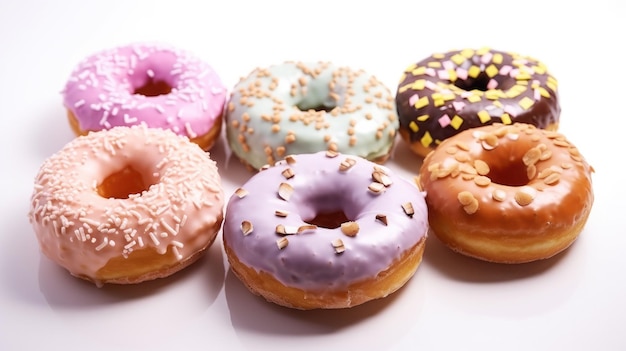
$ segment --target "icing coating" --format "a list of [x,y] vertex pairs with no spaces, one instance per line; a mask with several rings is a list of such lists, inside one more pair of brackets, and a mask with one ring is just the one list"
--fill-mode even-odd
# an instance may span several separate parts
[[[426,238],[428,225],[424,196],[414,185],[400,178],[387,168],[358,157],[331,153],[332,158],[325,152],[291,156],[256,174],[232,195],[227,206],[223,236],[225,247],[233,252],[244,265],[273,276],[284,285],[313,291],[344,289],[352,283],[373,278],[396,262],[400,256]],[[347,219],[358,224],[357,233],[353,232],[354,228],[328,228],[320,226],[309,227],[308,222],[321,213],[329,213],[343,210]],[[373,179],[374,170],[384,170],[383,184]],[[412,204],[413,214],[402,207],[408,203]]]
[[[45,161],[36,176],[29,217],[43,253],[75,275],[100,283],[99,270],[114,258],[129,258],[136,250],[149,249],[162,256],[173,255],[175,261],[183,261],[203,249],[214,240],[217,233],[206,229],[221,224],[224,196],[216,165],[201,148],[168,130],[153,129],[142,126],[115,127],[107,131],[94,132],[73,140]],[[126,178],[124,183],[143,183],[138,192],[121,196],[101,194],[107,177],[130,168],[139,175],[134,179]]]
[[501,125],[497,124],[466,130],[446,140],[433,152],[426,157],[420,172],[420,184],[426,195],[431,229],[443,241],[456,250],[485,260],[509,263],[526,262],[551,256],[567,248],[575,239],[582,229],[592,208],[594,199],[591,176],[593,170],[575,146],[562,134],[537,128],[528,124]]
[[464,130],[497,122],[505,124],[520,122],[531,124],[543,129],[557,130],[561,110],[558,102],[557,81],[548,71],[543,63],[535,59],[517,54],[484,48],[476,50],[466,49],[433,55],[406,68],[401,77],[396,96],[396,102],[400,123],[400,130],[405,140],[411,143],[418,143],[427,150],[432,150],[442,141]]
[[[221,120],[227,92],[219,77],[212,67],[189,53],[166,45],[154,44],[132,44],[98,52],[86,58],[75,67],[62,91],[64,105],[77,119],[81,131],[96,131],[117,126],[129,126],[143,124],[153,128],[169,129],[180,135],[186,136],[192,139],[208,133],[215,123]],[[139,91],[151,85],[158,95],[151,96],[140,93]]]
[[373,161],[386,159],[391,150],[399,124],[396,115],[393,97],[389,89],[372,76],[361,70],[354,70],[324,62],[312,63],[287,62],[265,68],[258,68],[237,83],[232,91],[225,116],[227,136],[231,148],[238,157],[255,169],[274,162],[290,154],[310,153],[329,150],[360,156]]

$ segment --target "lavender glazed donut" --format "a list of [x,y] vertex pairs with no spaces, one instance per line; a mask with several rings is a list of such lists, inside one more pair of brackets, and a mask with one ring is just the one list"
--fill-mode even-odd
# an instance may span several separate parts
[[75,67],[63,91],[63,101],[66,108],[70,125],[76,135],[84,135],[91,131],[105,130],[117,126],[128,126],[144,124],[152,128],[169,129],[179,135],[185,136],[205,150],[211,148],[221,131],[222,117],[227,92],[216,72],[207,64],[189,53],[166,45],[148,44],[134,44],[102,51],[87,57]]
[[427,235],[427,213],[424,197],[414,184],[404,180],[385,167],[356,156],[350,156],[329,151],[312,154],[291,155],[256,174],[231,196],[226,211],[223,236],[225,250],[233,272],[253,292],[276,304],[297,309],[332,309],[353,307],[371,300],[384,297],[399,289],[413,276],[421,261]]

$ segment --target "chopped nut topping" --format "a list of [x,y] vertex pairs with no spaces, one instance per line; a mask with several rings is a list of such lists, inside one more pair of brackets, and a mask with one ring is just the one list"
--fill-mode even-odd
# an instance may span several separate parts
[[477,176],[473,179],[475,184],[482,187],[489,186],[487,185],[491,184],[491,179],[488,177],[480,175],[481,176]]
[[289,155],[285,157],[285,161],[289,164],[294,164],[296,163],[296,159],[293,155]]
[[283,235],[293,235],[298,233],[298,228],[293,226],[287,226],[280,224],[276,226],[275,230],[276,234]]
[[242,233],[246,236],[253,232],[253,226],[251,222],[247,221],[243,221],[241,224],[241,229]]
[[356,164],[356,160],[355,160],[351,158],[346,158],[345,160],[341,162],[339,169],[340,171],[344,172],[348,170],[353,166]]
[[342,240],[340,239],[336,239],[331,242],[331,243],[334,248],[336,253],[339,254],[343,253],[345,251],[345,247]]
[[286,168],[286,169],[281,172],[281,173],[286,179],[290,179],[291,178],[295,175],[292,169],[290,168]]
[[527,168],[527,177],[530,181],[531,180],[537,175],[537,169],[535,165],[529,165]]
[[385,187],[383,184],[375,182],[372,182],[368,187],[368,188],[372,193],[379,194],[383,192]]
[[339,155],[338,152],[332,150],[328,150],[327,152],[326,150],[326,156],[330,158],[333,158],[338,156]]
[[303,232],[305,231],[312,230],[316,230],[317,228],[317,226],[316,225],[308,224],[306,225],[302,225],[298,227],[297,232],[298,234]]
[[537,148],[535,147],[530,149],[526,152],[522,158],[523,163],[527,166],[532,165],[534,165],[540,159],[542,152]]
[[286,247],[287,247],[288,243],[289,243],[287,238],[286,237],[282,237],[276,241],[278,248],[282,250],[283,249]]
[[248,195],[248,191],[242,188],[239,188],[235,190],[235,194],[240,198],[243,198]]
[[490,172],[490,168],[488,164],[485,161],[477,159],[478,160],[475,160],[473,164],[476,171],[479,175],[486,175]]
[[560,179],[561,175],[559,174],[561,173],[555,172],[551,174],[544,179],[544,183],[550,185],[557,183]]
[[276,216],[281,217],[287,217],[288,215],[288,211],[280,210],[276,210],[275,213]]
[[521,206],[525,206],[531,204],[534,199],[536,195],[536,190],[533,188],[529,186],[524,186],[517,191],[515,195],[515,201]]
[[475,199],[473,195],[468,191],[460,191],[457,197],[459,202],[462,204],[460,205],[466,206],[472,203],[473,200]]
[[463,208],[467,214],[472,214],[476,212],[477,212],[479,205],[478,201],[476,199],[472,199],[474,200],[469,204],[464,206]]
[[372,178],[377,182],[382,184],[386,187],[390,186],[392,184],[392,180],[391,179],[388,175],[381,171],[379,171],[375,169],[373,173],[372,174]]
[[283,200],[288,201],[291,196],[293,193],[293,188],[290,184],[286,183],[281,183],[279,187],[278,194]]
[[411,202],[406,202],[408,203],[402,204],[402,206],[403,210],[407,216],[412,217],[415,213],[413,206]]
[[384,224],[384,225],[388,225],[387,216],[383,214],[377,214],[376,216],[376,220],[377,220]]
[[506,193],[505,191],[500,189],[496,189],[492,194],[492,198],[497,201],[504,201],[504,200],[506,197]]
[[359,226],[357,222],[352,221],[348,221],[341,224],[340,228],[341,228],[342,233],[346,235],[351,237],[356,236],[359,231]]

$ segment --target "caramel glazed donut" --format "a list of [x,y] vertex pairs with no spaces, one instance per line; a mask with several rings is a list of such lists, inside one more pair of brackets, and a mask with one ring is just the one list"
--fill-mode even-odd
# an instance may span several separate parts
[[517,122],[532,124],[539,128],[549,130],[557,130],[561,110],[558,100],[556,79],[550,74],[543,63],[534,59],[516,54],[482,48],[478,50],[468,49],[448,52],[444,54],[436,54],[408,67],[401,77],[396,96],[396,104],[400,121],[400,134],[415,153],[423,157],[444,140],[464,130],[497,122],[508,125]]
[[226,133],[231,150],[245,164],[256,170],[267,164],[272,164],[290,154],[312,153],[327,150],[359,156],[378,163],[384,163],[390,155],[399,124],[392,93],[374,77],[361,70],[339,67],[323,62],[314,63],[287,62],[255,70],[247,77],[239,81],[234,88],[225,113]]
[[332,309],[352,307],[374,299],[385,297],[400,288],[413,276],[421,261],[428,227],[424,196],[413,184],[400,178],[387,168],[353,155],[343,155],[328,151],[289,156],[276,164],[257,173],[231,196],[227,206],[223,235],[224,247],[232,270],[251,291],[276,304],[297,309]]
[[75,276],[91,281],[100,286],[106,283],[129,284],[168,276],[195,262],[214,240],[222,224],[224,197],[216,165],[201,148],[184,137],[175,135],[172,131],[135,126],[131,127],[115,127],[107,131],[93,132],[75,139],[45,161],[36,176],[29,217],[43,253]]
[[466,130],[442,142],[439,147],[425,158],[419,176],[420,187],[426,192],[429,220],[432,232],[452,249],[466,255],[488,261],[504,263],[520,263],[548,258],[564,250],[572,244],[583,229],[591,210],[594,198],[591,177],[593,171],[575,146],[560,133],[540,129],[528,124],[504,125],[497,123],[492,125]]

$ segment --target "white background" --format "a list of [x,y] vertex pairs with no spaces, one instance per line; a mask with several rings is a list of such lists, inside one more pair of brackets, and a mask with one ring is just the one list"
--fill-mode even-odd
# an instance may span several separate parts
[[[200,350],[218,347],[227,350],[475,350],[626,350],[626,230],[624,225],[623,146],[626,111],[624,104],[624,8],[617,0],[575,1],[373,1],[226,1],[222,2],[150,1],[5,1],[0,2],[0,105],[2,122],[0,200],[0,350],[50,349],[55,350]],[[350,310],[301,312],[274,306],[249,293],[228,269],[220,239],[199,263],[168,279],[132,286],[110,286],[100,289],[72,277],[41,255],[27,217],[33,178],[43,160],[72,139],[59,94],[74,64],[95,51],[131,42],[159,40],[192,51],[212,65],[229,88],[254,68],[291,60],[325,60],[364,69],[380,78],[394,93],[403,68],[435,52],[483,46],[530,55],[543,61],[559,81],[562,111],[560,131],[576,144],[595,169],[594,184],[596,199],[589,221],[576,243],[564,253],[547,261],[511,266],[489,264],[454,254],[430,237],[422,264],[409,284],[392,296]],[[222,174],[227,195],[251,175],[229,156],[228,149],[221,141],[211,152]],[[400,142],[389,165],[409,178],[417,173],[421,161]]]

